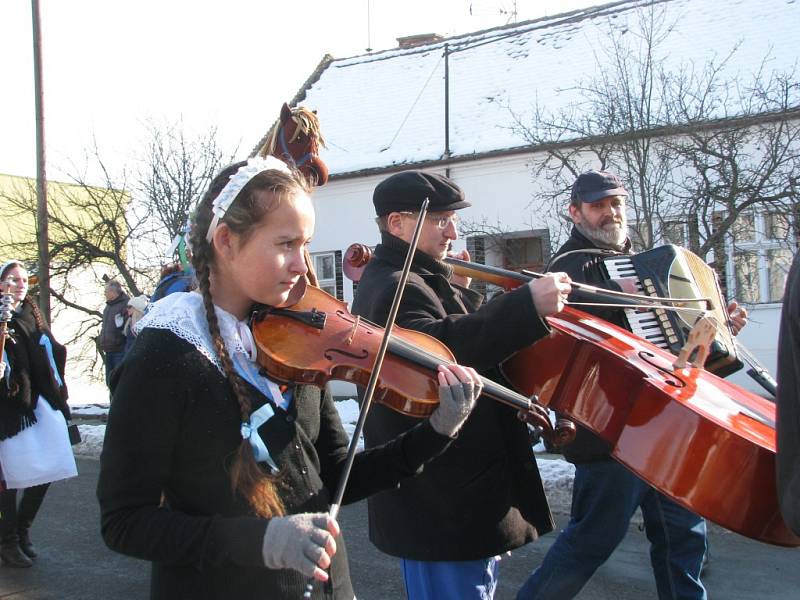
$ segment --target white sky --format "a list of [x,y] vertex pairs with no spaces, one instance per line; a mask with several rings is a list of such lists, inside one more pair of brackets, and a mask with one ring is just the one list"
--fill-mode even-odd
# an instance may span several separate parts
[[[241,158],[249,152],[277,116],[282,102],[291,99],[327,52],[338,58],[363,54],[369,43],[374,51],[396,47],[396,37],[433,32],[449,36],[505,24],[515,3],[519,21],[604,3],[600,0],[521,0],[517,2],[485,0],[283,0],[137,0],[128,2],[103,0],[39,0],[42,20],[45,126],[48,178],[69,180],[68,174],[80,171],[87,165],[86,153],[96,142],[100,155],[116,175],[131,169],[142,146],[148,121],[168,125],[182,120],[188,132],[204,131],[216,124],[220,146]],[[0,57],[2,89],[0,101],[0,173],[35,176],[35,128],[31,16],[31,0],[1,0],[0,5]]]

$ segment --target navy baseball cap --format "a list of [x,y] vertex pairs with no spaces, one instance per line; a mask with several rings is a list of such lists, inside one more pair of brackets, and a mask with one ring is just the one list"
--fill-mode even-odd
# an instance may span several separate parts
[[590,203],[598,201],[610,196],[627,196],[629,195],[618,176],[608,171],[600,171],[590,170],[579,175],[573,185],[571,192],[571,203],[581,202]]
[[377,185],[373,194],[373,202],[378,218],[393,212],[414,211],[419,211],[424,200],[429,199],[428,212],[440,212],[461,209],[472,205],[465,200],[463,191],[450,179],[439,174],[420,170],[409,170],[392,175]]

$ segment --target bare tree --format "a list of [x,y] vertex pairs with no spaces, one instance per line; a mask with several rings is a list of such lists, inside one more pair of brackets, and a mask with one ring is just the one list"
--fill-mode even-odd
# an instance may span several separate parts
[[565,238],[570,222],[565,213],[569,189],[577,174],[591,167],[613,169],[627,182],[630,194],[628,208],[632,239],[637,247],[647,249],[661,242],[670,223],[682,219],[688,226],[686,245],[704,258],[733,232],[739,214],[756,208],[798,212],[797,174],[800,163],[800,91],[795,73],[766,73],[769,56],[747,85],[725,78],[723,74],[739,50],[738,45],[719,61],[709,61],[696,71],[689,65],[673,71],[667,70],[665,41],[677,22],[667,22],[665,9],[652,5],[638,12],[638,24],[623,36],[613,37],[595,53],[597,75],[574,86],[582,100],[551,112],[536,104],[531,120],[512,113],[513,129],[537,150],[531,162],[533,178],[546,181],[551,191],[532,200],[538,213],[546,214],[550,223],[561,222],[551,236],[555,245]]
[[139,194],[139,208],[153,216],[155,230],[161,232],[168,242],[181,232],[191,208],[196,204],[212,179],[225,165],[233,161],[234,154],[225,155],[217,144],[217,131],[215,126],[193,138],[187,134],[182,123],[160,127],[150,122],[148,126],[148,137],[146,149],[137,178],[137,190]]
[[[102,314],[98,307],[103,282],[99,273],[111,272],[134,296],[152,290],[165,259],[164,252],[170,239],[182,228],[189,210],[223,162],[223,155],[216,144],[214,128],[194,139],[188,138],[180,125],[161,130],[151,127],[139,179],[134,186],[129,186],[126,174],[112,176],[96,146],[89,154],[93,172],[100,173],[100,183],[89,183],[85,174],[88,168],[72,174],[70,183],[50,182],[49,244],[50,248],[51,294],[56,300],[56,310],[67,307],[85,314],[68,343],[89,338],[99,325]],[[0,191],[4,217],[35,223],[36,207],[35,180],[19,179],[15,190]],[[0,242],[0,252],[7,256],[15,256],[32,265],[36,263],[36,236],[31,234],[30,239],[17,238]],[[99,292],[87,295],[82,287],[90,286]]]

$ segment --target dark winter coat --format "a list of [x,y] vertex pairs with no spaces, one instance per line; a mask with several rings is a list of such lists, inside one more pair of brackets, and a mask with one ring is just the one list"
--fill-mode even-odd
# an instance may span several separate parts
[[[374,495],[368,502],[370,539],[383,552],[405,558],[430,561],[472,560],[494,556],[527,543],[553,529],[553,522],[525,425],[516,418],[515,410],[483,396],[450,448],[428,466],[420,477],[402,482],[397,489]],[[424,332],[446,343],[460,363],[484,372],[545,334],[546,328],[538,316],[528,286],[500,296],[481,306],[482,296],[476,292],[450,283],[451,267],[417,251],[396,321],[398,326]],[[385,324],[408,247],[406,242],[385,233],[360,279],[352,311],[380,325]],[[381,405],[373,405],[366,422],[365,439],[367,447],[377,446],[418,422]]]
[[[546,269],[552,272],[566,272],[574,282],[585,283],[617,291],[622,291],[619,285],[609,280],[602,263],[603,259],[620,253],[601,249],[573,226],[570,238],[556,253]],[[574,463],[608,459],[612,446],[607,442],[583,426],[577,424],[577,432],[575,440],[561,449],[565,458]],[[581,306],[581,310],[598,316],[621,327],[628,329],[623,310],[611,308],[596,308]],[[630,253],[630,241],[626,240],[624,253]],[[570,295],[570,300],[576,300],[576,292]]]
[[800,535],[800,386],[797,381],[800,370],[800,253],[795,258],[787,278],[781,318],[778,351],[777,381],[778,381],[777,414],[777,477],[778,495],[783,516],[787,524],[796,534]]
[[[71,418],[67,403],[68,394],[65,381],[66,348],[55,340],[48,328],[38,329],[30,304],[26,301],[21,305],[20,310],[14,312],[8,327],[10,334],[5,344],[5,350],[7,361],[11,369],[11,376],[0,379],[0,441],[12,437],[25,428],[36,422],[34,412],[40,395],[55,409],[62,411],[66,419]],[[52,367],[53,362],[61,384],[57,380]],[[47,349],[47,340],[52,352],[52,361]]]
[[[196,348],[167,330],[143,329],[128,356],[112,376],[113,397],[102,454],[97,494],[100,502],[102,535],[109,547],[124,554],[152,561],[151,598],[161,600],[257,600],[302,597],[306,577],[293,570],[270,570],[263,566],[262,543],[268,520],[254,517],[242,498],[232,493],[229,472],[230,462],[241,441],[239,407],[228,381]],[[330,395],[312,386],[299,386],[288,411],[275,406],[275,415],[259,429],[282,473],[280,493],[287,513],[327,512],[347,454],[348,438]],[[425,420],[407,434],[378,449],[357,454],[343,503],[353,502],[415,474],[427,460],[441,452],[452,440],[435,432]],[[339,537],[327,584],[315,583],[313,599],[353,599],[344,541]],[[254,409],[263,404],[265,398],[251,388]]]
[[[129,298],[126,294],[121,293],[113,300],[107,301],[103,313],[100,334],[98,342],[100,349],[104,352],[122,352],[125,350],[126,338],[123,330],[124,326],[124,322],[127,317],[127,306]],[[115,321],[117,315],[122,315],[122,324],[118,326]]]

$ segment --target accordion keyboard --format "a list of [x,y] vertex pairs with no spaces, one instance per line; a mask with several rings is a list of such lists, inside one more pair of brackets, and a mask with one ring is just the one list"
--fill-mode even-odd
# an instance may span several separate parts
[[[642,310],[630,309],[624,310],[628,324],[632,332],[639,337],[667,351],[674,351],[675,346],[681,342],[663,308]],[[643,282],[637,274],[631,258],[627,256],[619,256],[603,261],[610,279],[627,278],[634,278],[637,289],[639,293],[650,295],[657,295],[657,291],[652,281],[646,278]]]

